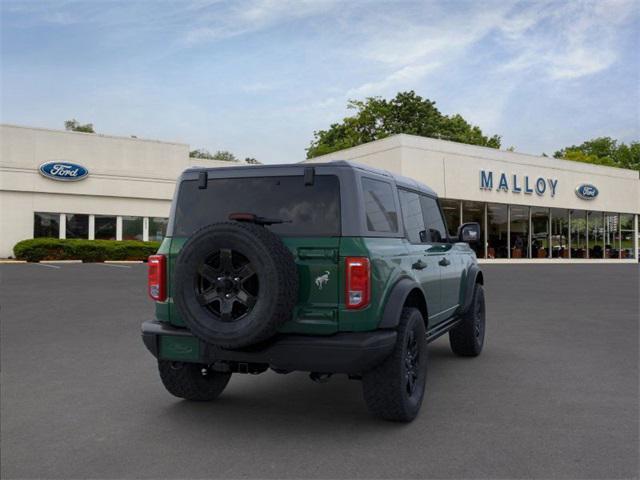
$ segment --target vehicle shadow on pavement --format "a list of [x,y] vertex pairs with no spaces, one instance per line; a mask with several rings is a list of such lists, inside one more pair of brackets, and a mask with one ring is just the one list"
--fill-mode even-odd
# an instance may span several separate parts
[[[278,432],[285,434],[308,433],[310,428],[326,429],[329,433],[335,426],[347,425],[360,427],[368,425],[376,429],[387,428],[392,430],[406,428],[407,424],[382,421],[369,415],[362,397],[361,381],[350,380],[344,375],[334,375],[326,384],[318,384],[311,381],[306,373],[297,372],[284,375],[267,372],[258,376],[236,374],[232,378],[229,385],[220,398],[212,402],[192,402],[169,398],[161,415],[172,427],[208,430],[212,425],[225,426],[250,425],[256,429],[267,429],[274,434]],[[448,341],[430,345],[429,354],[430,359],[425,403],[429,403],[430,386],[447,374],[447,370],[455,367],[456,362],[465,363],[465,359],[458,358],[449,350]]]

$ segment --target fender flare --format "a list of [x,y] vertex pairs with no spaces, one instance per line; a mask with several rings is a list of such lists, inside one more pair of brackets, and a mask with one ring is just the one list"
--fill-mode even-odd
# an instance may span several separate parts
[[[378,328],[396,328],[399,322],[402,308],[411,292],[417,289],[421,292],[422,296],[425,300],[426,306],[426,297],[422,288],[416,281],[408,277],[401,277],[392,288],[386,302],[381,321],[379,323]],[[425,316],[425,322],[427,320]]]
[[476,264],[471,265],[466,273],[466,277],[463,281],[463,296],[464,300],[462,306],[461,313],[466,313],[471,306],[475,285],[477,283],[484,284],[483,275],[480,267]]

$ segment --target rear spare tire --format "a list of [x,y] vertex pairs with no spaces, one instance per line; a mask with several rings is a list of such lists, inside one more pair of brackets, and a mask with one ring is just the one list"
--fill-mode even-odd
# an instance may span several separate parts
[[293,255],[279,237],[264,227],[250,223],[230,222],[221,222],[200,229],[183,246],[176,260],[173,289],[173,301],[183,321],[193,334],[205,342],[226,348],[238,348],[256,344],[273,336],[280,325],[291,318],[298,294],[298,275]]

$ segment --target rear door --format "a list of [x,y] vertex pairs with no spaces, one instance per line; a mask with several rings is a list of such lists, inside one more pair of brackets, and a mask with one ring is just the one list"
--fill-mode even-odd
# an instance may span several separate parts
[[407,239],[410,262],[409,266],[414,277],[418,280],[422,287],[426,297],[430,326],[438,321],[442,310],[441,295],[441,267],[438,263],[443,254],[439,253],[434,254],[432,245],[426,242],[427,229],[425,224],[421,201],[422,195],[399,187],[399,194],[404,226]]
[[440,267],[440,308],[440,315],[436,323],[445,320],[455,313],[459,303],[461,268],[460,259],[455,255],[454,244],[449,241],[445,222],[438,203],[434,197],[421,194],[421,202],[426,230],[427,242],[429,246],[429,256],[435,259]]

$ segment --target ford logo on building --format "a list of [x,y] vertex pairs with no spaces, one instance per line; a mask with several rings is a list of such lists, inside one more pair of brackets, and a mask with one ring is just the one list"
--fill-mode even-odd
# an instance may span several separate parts
[[40,165],[39,170],[42,175],[53,180],[64,181],[78,181],[83,179],[88,176],[89,173],[87,169],[81,165],[70,162],[62,161],[51,161]]
[[580,198],[587,200],[592,200],[596,198],[599,192],[597,188],[590,184],[580,184],[576,189],[576,195]]

